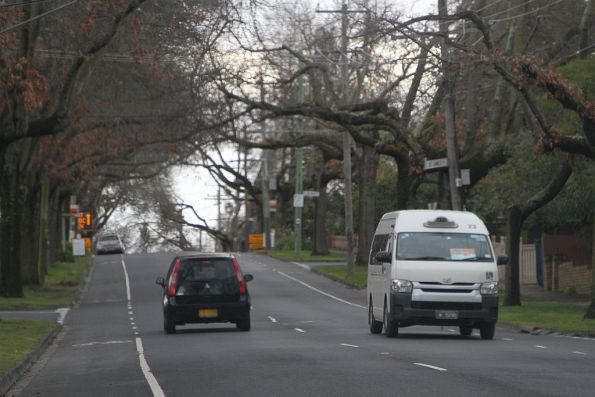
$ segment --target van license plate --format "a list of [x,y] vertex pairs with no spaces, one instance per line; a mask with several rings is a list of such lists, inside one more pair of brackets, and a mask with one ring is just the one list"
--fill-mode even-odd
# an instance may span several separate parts
[[216,309],[199,309],[198,314],[200,318],[213,318],[218,317],[218,310]]
[[451,320],[459,319],[458,318],[458,312],[456,311],[436,311],[435,314],[436,319]]

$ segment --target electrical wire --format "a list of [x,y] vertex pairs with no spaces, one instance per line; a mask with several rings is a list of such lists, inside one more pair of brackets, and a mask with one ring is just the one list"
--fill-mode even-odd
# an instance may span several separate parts
[[536,13],[543,10],[560,3],[565,0],[557,0],[546,5],[524,13],[509,17],[498,19],[489,19],[489,22],[493,23],[507,21],[513,20],[519,18]]
[[33,5],[35,4],[47,2],[52,1],[54,0],[29,0],[31,1],[16,3],[0,4],[0,8],[5,8],[19,6]]
[[50,10],[29,19],[4,29],[0,31],[0,35],[30,23],[34,21],[56,12],[61,10],[73,4],[78,2],[80,0],[73,0],[69,2]]

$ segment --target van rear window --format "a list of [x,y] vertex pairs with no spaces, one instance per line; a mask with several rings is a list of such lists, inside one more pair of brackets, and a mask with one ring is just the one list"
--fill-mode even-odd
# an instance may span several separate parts
[[397,259],[402,260],[453,261],[471,261],[488,262],[493,261],[493,254],[489,243],[488,236],[479,234],[431,232],[413,232],[409,233],[398,233],[397,238]]

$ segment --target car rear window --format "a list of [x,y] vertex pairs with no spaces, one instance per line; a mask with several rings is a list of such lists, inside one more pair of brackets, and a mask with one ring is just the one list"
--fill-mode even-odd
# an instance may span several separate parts
[[211,295],[228,294],[236,294],[239,290],[239,286],[233,263],[231,258],[210,258],[206,259],[200,258],[191,258],[183,260],[179,271],[178,282],[179,292],[192,295],[200,295],[207,294]]

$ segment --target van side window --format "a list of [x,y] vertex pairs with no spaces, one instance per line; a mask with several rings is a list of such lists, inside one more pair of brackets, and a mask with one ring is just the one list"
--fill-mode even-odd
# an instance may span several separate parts
[[378,264],[375,258],[376,253],[385,250],[389,238],[389,234],[384,234],[382,235],[375,235],[373,240],[372,245],[370,252],[369,264],[376,265]]

